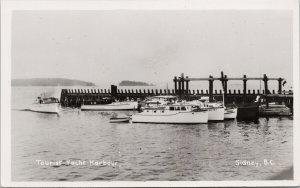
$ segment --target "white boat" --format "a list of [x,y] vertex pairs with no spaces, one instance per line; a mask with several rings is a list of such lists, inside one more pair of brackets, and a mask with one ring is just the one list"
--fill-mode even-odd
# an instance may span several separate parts
[[208,111],[208,121],[223,121],[225,116],[225,108],[223,107],[202,107],[202,109],[207,109]]
[[207,123],[208,121],[208,111],[199,109],[195,106],[191,105],[165,105],[167,106],[156,108],[147,108],[145,109],[140,113],[132,115],[132,122],[135,123],[162,123],[183,124],[192,124]]
[[84,104],[81,106],[81,110],[84,111],[106,111],[123,110],[136,110],[138,107],[138,102],[136,101],[126,101],[124,102],[113,102],[109,104]]
[[224,112],[225,114],[225,109],[222,103],[211,103],[207,101],[203,101],[201,100],[203,99],[199,100],[190,101],[187,103],[199,106],[200,108],[208,111],[208,121],[223,121],[225,117]]
[[238,108],[236,107],[227,107],[225,108],[224,119],[236,119],[237,115],[237,112]]
[[44,113],[53,113],[58,114],[59,112],[59,101],[58,99],[53,97],[45,98],[38,97],[37,99],[29,108],[30,111]]
[[155,96],[149,97],[144,101],[142,107],[140,108],[144,109],[147,108],[151,108],[162,107],[169,104],[174,103],[177,98],[176,96],[168,95],[164,96]]

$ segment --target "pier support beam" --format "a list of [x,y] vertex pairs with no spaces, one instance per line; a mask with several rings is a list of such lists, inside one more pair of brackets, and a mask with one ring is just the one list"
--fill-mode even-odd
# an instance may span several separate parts
[[246,98],[247,86],[247,79],[245,74],[243,77],[243,102],[245,103],[246,102]]
[[224,105],[226,105],[227,93],[227,81],[228,83],[227,75],[224,75],[223,71],[221,71],[221,79],[223,90],[224,100],[223,98],[224,102],[223,100]]
[[266,104],[266,108],[269,108],[268,99],[267,95],[269,94],[268,91],[268,77],[266,75],[265,73],[263,79],[265,88],[265,92],[266,98],[265,96]]
[[282,90],[282,83],[283,79],[281,78],[279,78],[278,81],[278,94],[281,94]]
[[182,85],[181,87],[182,84],[180,79],[179,77],[178,84],[178,89],[177,93],[180,97],[181,95],[181,91]]
[[178,92],[178,90],[177,86],[178,80],[176,76],[175,76],[173,80],[174,82],[174,86],[175,94],[179,93]]
[[185,89],[184,85],[185,81],[184,83],[185,79],[184,78],[184,73],[182,73],[180,78],[181,86],[181,91],[180,96],[184,95],[185,93]]
[[113,85],[111,85],[111,96],[113,97],[117,97],[118,93],[117,92],[117,86]]
[[185,79],[186,83],[186,93],[188,96],[189,92],[189,83],[188,76],[186,76],[186,81]]
[[227,75],[225,75],[224,78],[224,104],[226,104],[227,94],[227,81],[228,83]]
[[[209,102],[213,102],[213,80],[211,80],[213,79],[209,80]],[[209,78],[214,78],[211,76],[209,76]]]

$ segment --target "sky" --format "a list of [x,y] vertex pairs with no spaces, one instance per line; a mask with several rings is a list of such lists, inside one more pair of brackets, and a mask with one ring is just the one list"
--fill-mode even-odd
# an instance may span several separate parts
[[195,11],[157,10],[153,11],[123,10],[62,11],[14,11],[12,19],[12,78],[38,78],[43,77],[76,79],[93,82],[97,84],[116,84],[123,80],[145,81],[151,83],[157,83],[172,82],[173,76],[178,76],[182,73],[190,77],[207,77],[211,75],[219,78],[221,70],[230,77],[241,77],[245,74],[249,77],[258,77],[265,73],[270,77],[282,77],[286,79],[289,85],[292,85],[292,59],[293,55],[292,20],[292,12],[285,10],[199,10]]

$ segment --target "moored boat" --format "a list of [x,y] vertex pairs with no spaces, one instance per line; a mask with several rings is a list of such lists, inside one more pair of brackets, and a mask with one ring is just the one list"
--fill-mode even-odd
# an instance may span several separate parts
[[236,119],[237,115],[238,108],[236,107],[226,107],[225,110],[224,115],[224,119]]
[[124,116],[126,117],[111,117],[110,119],[110,123],[125,123],[130,121],[130,117],[128,116]]
[[247,103],[238,105],[237,114],[237,120],[258,120],[259,116],[259,103],[255,102],[256,103]]
[[282,105],[273,103],[269,103],[268,106],[264,104],[259,107],[259,115],[264,117],[269,116],[290,116],[291,114],[291,110],[286,105]]
[[166,96],[155,96],[149,97],[144,101],[142,103],[141,109],[150,108],[161,107],[165,105],[175,103],[175,102],[177,98],[176,96],[168,95]]
[[155,108],[147,108],[145,109],[140,113],[132,115],[132,122],[135,123],[161,123],[182,124],[194,124],[207,123],[208,121],[208,111],[206,110],[202,110],[195,106],[191,105],[174,104],[172,105],[167,105],[163,107]]
[[225,116],[225,108],[223,106],[219,106],[216,104],[210,103],[212,104],[207,103],[209,104],[206,104],[206,106],[200,108],[208,110],[208,121],[223,121]]
[[202,99],[198,100],[190,101],[187,103],[192,104],[198,106],[202,109],[207,110],[208,112],[208,121],[223,121],[225,116],[224,113],[225,113],[225,109],[223,105],[224,104],[213,102],[208,102],[206,98],[205,99],[205,100]]
[[36,100],[29,108],[30,111],[44,113],[53,113],[58,114],[59,112],[59,100],[57,98],[51,97],[46,98],[38,97]]
[[122,102],[113,102],[109,104],[97,104],[96,102],[91,104],[84,104],[81,106],[81,110],[84,111],[107,111],[130,110],[137,110],[138,106],[138,102],[136,101],[126,101]]

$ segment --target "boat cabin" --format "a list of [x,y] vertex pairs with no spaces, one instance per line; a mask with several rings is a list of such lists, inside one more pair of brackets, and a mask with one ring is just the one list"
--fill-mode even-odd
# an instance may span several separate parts
[[37,103],[42,104],[46,104],[59,103],[59,100],[58,99],[54,97],[44,98],[38,97],[36,101]]
[[164,113],[165,111],[172,112],[189,112],[197,110],[201,110],[200,109],[198,106],[192,105],[165,105],[167,106],[159,107],[151,108],[147,108],[143,109],[143,112],[156,113]]

